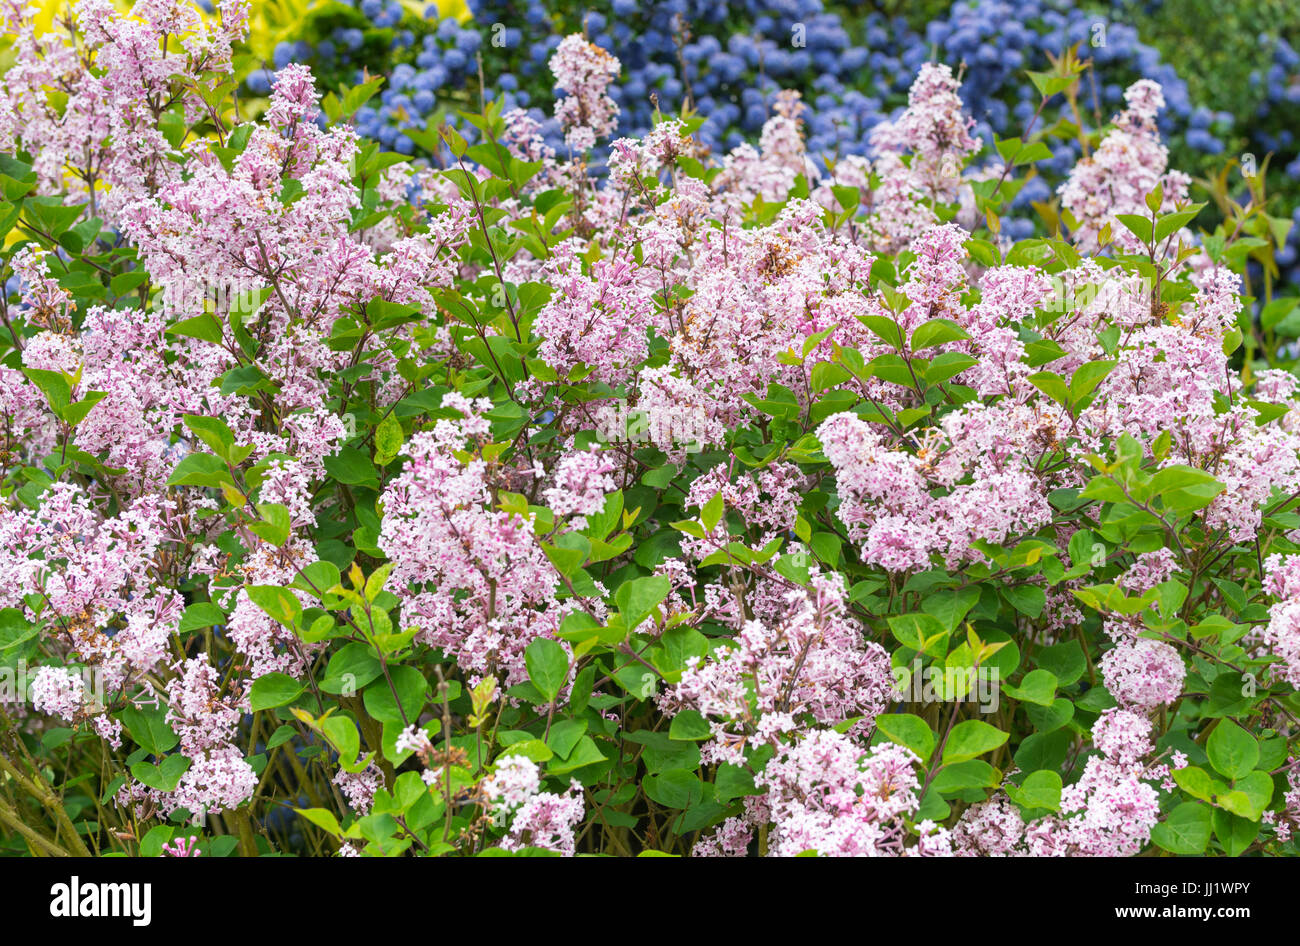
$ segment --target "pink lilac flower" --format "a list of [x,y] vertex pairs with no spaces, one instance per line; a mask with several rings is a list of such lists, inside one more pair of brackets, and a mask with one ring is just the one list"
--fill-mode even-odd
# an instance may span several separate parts
[[1159,186],[1164,190],[1160,213],[1166,213],[1188,198],[1189,177],[1180,171],[1167,171],[1168,152],[1160,140],[1155,121],[1157,114],[1165,105],[1162,89],[1153,80],[1141,79],[1125,91],[1127,108],[1115,118],[1114,125],[1093,154],[1080,160],[1059,190],[1063,207],[1078,223],[1072,238],[1082,252],[1095,252],[1099,248],[1098,237],[1108,224],[1112,239],[1126,252],[1144,252],[1141,242],[1117,218],[1118,214],[1151,215],[1144,199]]
[[565,93],[556,106],[556,116],[565,132],[566,142],[575,152],[583,152],[593,147],[597,140],[610,134],[616,126],[618,107],[605,91],[620,71],[619,60],[578,33],[562,39],[549,61],[549,66],[555,77],[556,88]]
[[500,811],[509,811],[517,808],[538,792],[540,783],[540,774],[536,763],[524,756],[516,754],[507,756],[497,761],[493,774],[484,780],[480,786],[481,792],[491,805]]
[[239,807],[252,796],[257,787],[258,777],[239,749],[232,744],[203,750],[191,757],[191,766],[184,774],[168,805],[168,809],[183,808],[195,813],[211,812],[216,813]]
[[480,791],[493,813],[497,823],[508,825],[507,833],[500,843],[501,849],[514,851],[526,847],[540,847],[569,856],[574,854],[574,830],[585,810],[580,787],[575,780],[564,793],[539,792],[540,775],[537,765],[528,758],[515,754],[499,759],[494,770],[480,785]]
[[850,733],[865,732],[894,690],[886,652],[875,643],[864,643],[858,626],[847,614],[841,578],[814,573],[810,579],[813,591],[756,588],[751,604],[756,618],[742,623],[733,646],[721,648],[707,659],[689,658],[681,680],[660,697],[661,706],[671,713],[683,708],[695,709],[709,718],[715,738],[702,746],[702,754],[710,760],[740,762],[746,742],[771,743],[792,724],[792,715],[806,713],[827,726],[856,719]]
[[162,845],[162,856],[173,857],[199,857],[202,853],[198,846],[198,836],[192,835],[187,837],[178,837]]
[[1121,586],[1136,594],[1141,594],[1168,580],[1179,567],[1176,554],[1171,549],[1163,548],[1139,554],[1134,563],[1120,578]]
[[1015,856],[1020,853],[1025,830],[1025,823],[1018,810],[1005,794],[998,794],[986,801],[975,804],[965,810],[952,830],[952,840],[954,851],[958,856],[985,856],[992,857]]
[[[773,856],[794,856],[810,850],[826,856],[863,856],[904,853],[907,835],[902,819],[916,811],[920,786],[914,766],[919,761],[911,751],[889,742],[865,753],[850,738],[831,731],[813,731],[792,746],[783,746],[754,781],[765,790],[770,822],[769,853]],[[945,850],[947,841],[929,840],[932,852]]]
[[1109,709],[1102,712],[1092,728],[1093,743],[1106,757],[1124,765],[1132,765],[1150,753],[1154,749],[1151,740],[1152,723],[1146,716],[1125,709]]
[[375,793],[383,786],[383,774],[375,764],[372,763],[358,773],[351,773],[341,769],[334,776],[333,782],[343,793],[350,807],[359,814],[364,815],[369,814],[373,806]]
[[494,673],[511,685],[526,679],[523,651],[537,637],[553,637],[564,614],[554,595],[558,577],[533,533],[531,518],[492,508],[487,463],[478,456],[463,462],[457,455],[467,444],[487,433],[486,401],[473,403],[456,395],[446,395],[444,406],[457,408],[464,416],[461,420],[440,419],[433,430],[415,434],[403,449],[409,459],[401,473],[390,481],[383,495],[384,516],[378,543],[396,564],[391,577],[403,600],[407,621],[420,629],[421,639],[445,649],[474,679]]
[[28,695],[37,711],[57,716],[67,722],[72,722],[81,712],[85,704],[85,682],[80,674],[72,670],[57,667],[45,666],[38,668],[28,687]]
[[1176,649],[1170,644],[1150,639],[1120,640],[1103,655],[1100,662],[1100,668],[1108,690],[1121,706],[1144,710],[1171,704],[1181,696],[1186,667]]

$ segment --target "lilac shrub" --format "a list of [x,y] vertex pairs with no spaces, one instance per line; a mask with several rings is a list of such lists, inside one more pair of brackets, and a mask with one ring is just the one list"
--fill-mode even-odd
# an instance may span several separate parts
[[[1206,231],[1157,134],[1162,88],[1139,80],[1095,149],[1072,167],[1052,236],[1014,241],[1000,223],[1037,162],[1053,157],[1042,130],[984,151],[948,64],[922,64],[900,114],[871,128],[872,155],[813,161],[801,96],[782,91],[757,140],[717,155],[695,137],[699,121],[662,113],[644,137],[619,137],[618,59],[576,34],[550,56],[564,149],[547,141],[536,118],[496,100],[465,118],[476,144],[449,127],[411,132],[420,158],[383,150],[354,127],[372,86],[324,101],[307,65],[284,63],[257,120],[240,117],[230,53],[244,40],[245,4],[227,0],[206,20],[180,0],[139,0],[125,16],[104,0],[82,0],[63,29],[39,35],[11,0],[14,63],[0,82],[4,256],[0,598],[0,844],[9,853],[171,855],[982,855],[1295,854],[1300,653],[1300,381],[1276,367],[1244,304],[1242,276],[1260,207]],[[1032,78],[1045,103],[1078,80],[1077,62]]]

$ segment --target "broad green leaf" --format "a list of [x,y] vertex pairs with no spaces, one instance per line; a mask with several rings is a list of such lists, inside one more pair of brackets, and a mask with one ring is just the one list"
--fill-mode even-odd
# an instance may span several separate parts
[[569,659],[561,644],[549,639],[539,638],[529,644],[525,651],[525,661],[530,680],[546,700],[550,704],[555,701],[567,678],[569,667]]
[[945,765],[970,759],[991,751],[1004,744],[1009,739],[1009,734],[989,724],[979,720],[966,720],[953,727],[943,751],[942,760]]
[[1212,829],[1210,808],[1198,802],[1184,802],[1176,807],[1158,824],[1152,829],[1152,841],[1164,850],[1176,855],[1195,855],[1203,853],[1210,840]]
[[1206,749],[1210,762],[1216,771],[1227,778],[1234,779],[1240,778],[1253,770],[1259,759],[1259,745],[1255,738],[1231,720],[1223,719],[1215,728],[1207,741]]
[[877,729],[891,741],[912,750],[924,762],[928,759],[936,744],[936,737],[930,726],[918,715],[904,714],[884,714],[876,718]]
[[615,593],[615,600],[628,628],[633,629],[639,626],[666,597],[671,589],[671,583],[668,577],[661,575],[637,578],[624,582]]
[[297,597],[288,589],[276,586],[262,585],[256,585],[247,587],[246,592],[250,600],[278,622],[292,628],[301,616],[302,610]]
[[276,672],[263,675],[254,681],[249,696],[251,709],[255,711],[287,705],[297,699],[303,691],[303,685],[288,675]]
[[1046,809],[1054,812],[1059,809],[1063,784],[1059,773],[1052,770],[1039,770],[1029,774],[1018,788],[1008,790],[1013,800],[1027,809]]

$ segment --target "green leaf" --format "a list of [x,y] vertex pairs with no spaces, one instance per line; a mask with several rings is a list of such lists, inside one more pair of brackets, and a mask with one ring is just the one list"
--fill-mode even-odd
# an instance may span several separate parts
[[69,425],[75,427],[83,421],[93,407],[97,404],[106,396],[106,392],[89,391],[84,399],[71,403],[64,411],[62,417]]
[[266,585],[257,585],[246,588],[250,600],[277,621],[289,627],[293,627],[301,616],[301,605],[295,595],[286,588]]
[[1225,794],[1218,796],[1217,801],[1224,808],[1239,816],[1244,817],[1252,821],[1258,821],[1271,800],[1274,788],[1272,778],[1265,772],[1255,770],[1234,781],[1232,790]]
[[859,316],[863,324],[885,343],[896,349],[902,347],[903,331],[896,321],[886,316],[874,315]]
[[572,752],[587,728],[587,723],[583,721],[569,720],[562,720],[553,724],[550,732],[546,739],[547,746],[552,749],[555,755],[566,759]]
[[1153,236],[1153,223],[1150,216],[1137,214],[1115,214],[1116,217],[1124,227],[1130,231],[1144,246],[1151,243]]
[[701,509],[700,520],[706,535],[710,534],[714,531],[721,520],[724,509],[724,499],[720,491],[714,494],[712,498],[707,501]]
[[686,741],[702,741],[712,737],[712,731],[706,719],[696,710],[687,709],[680,712],[672,718],[669,730],[669,738],[673,740]]
[[718,766],[715,781],[714,800],[721,804],[726,804],[734,799],[759,793],[754,781],[754,776],[747,770],[739,766],[727,763]]
[[1058,375],[1049,371],[1042,371],[1028,377],[1029,382],[1061,406],[1066,406],[1069,401],[1069,391],[1064,380]]
[[1063,784],[1060,774],[1051,770],[1039,770],[1029,774],[1018,788],[1007,790],[1013,801],[1028,809],[1044,809],[1055,811],[1059,810]]
[[519,742],[510,744],[505,752],[501,754],[501,759],[516,756],[522,756],[540,764],[548,762],[555,757],[556,753],[553,749],[540,739],[524,739]]
[[24,368],[23,373],[44,393],[53,413],[62,420],[71,402],[71,385],[66,377],[60,372],[31,368]]
[[1021,166],[1052,158],[1053,153],[1044,141],[1036,141],[1025,146],[1015,157],[1015,166]]
[[422,673],[414,667],[401,665],[390,666],[386,677],[382,675],[367,686],[362,697],[367,714],[382,722],[413,724],[418,720],[429,692],[428,682]]
[[928,759],[936,744],[936,737],[930,726],[919,716],[912,714],[885,714],[877,717],[876,722],[877,729],[891,741],[910,749],[924,762]]
[[21,610],[14,608],[0,609],[0,651],[15,647],[24,642],[37,636],[40,630],[39,626],[28,621]]
[[1152,841],[1162,849],[1176,855],[1197,855],[1203,853],[1209,842],[1212,830],[1210,808],[1197,802],[1184,802],[1172,810],[1166,818],[1152,829]]
[[1086,660],[1081,647],[1077,640],[1072,640],[1041,648],[1036,656],[1039,668],[1049,671],[1056,677],[1058,686],[1069,686],[1081,678],[1086,669]]
[[942,353],[934,358],[922,373],[924,380],[930,384],[939,384],[977,364],[977,360],[973,357],[961,352],[952,351]]
[[553,775],[563,775],[586,766],[605,762],[605,756],[590,736],[584,734],[578,740],[571,752],[565,758],[553,760],[547,764],[547,773]]
[[1224,485],[1207,472],[1192,467],[1179,465],[1162,468],[1151,479],[1149,486],[1152,496],[1159,496],[1164,507],[1180,515],[1186,515],[1207,505],[1225,489]]
[[685,769],[677,768],[667,770],[660,774],[646,776],[642,782],[646,795],[659,804],[672,809],[686,809],[699,802],[703,796],[703,786],[696,773]]
[[209,627],[224,625],[227,621],[227,616],[219,607],[210,602],[201,602],[188,606],[185,610],[179,623],[178,630],[182,634],[192,631]]
[[335,715],[322,720],[320,724],[322,732],[339,753],[341,762],[346,765],[355,761],[360,745],[360,740],[356,725],[349,717]]
[[958,590],[946,590],[934,593],[923,599],[920,607],[924,613],[933,617],[951,634],[980,599],[980,589],[972,585]]
[[382,674],[382,666],[377,657],[373,648],[368,644],[360,642],[353,642],[343,646],[331,657],[327,666],[324,679],[320,682],[320,689],[326,693],[354,695]]
[[1263,307],[1260,314],[1260,325],[1266,329],[1272,328],[1283,321],[1300,303],[1300,297],[1290,296],[1275,299]]
[[249,693],[250,707],[254,712],[286,705],[297,699],[303,691],[304,686],[288,675],[276,672],[263,675],[254,681]]
[[142,760],[131,765],[131,773],[138,781],[151,788],[161,791],[169,792],[175,790],[181,778],[191,765],[191,760],[183,755],[176,753],[166,757],[157,765]]
[[549,639],[539,638],[531,642],[525,650],[525,662],[530,680],[548,703],[554,703],[567,678],[569,666],[569,658],[561,644]]
[[813,366],[810,375],[810,384],[813,392],[820,392],[844,383],[852,376],[846,369],[840,365],[827,362],[819,362]]
[[1015,753],[1014,760],[1017,767],[1024,771],[1035,771],[1041,769],[1057,770],[1064,764],[1073,740],[1071,733],[1059,729],[1055,731],[1034,733],[1024,738]]
[[1074,705],[1070,700],[1063,697],[1057,697],[1049,707],[1040,707],[1035,704],[1029,703],[1022,704],[1027,716],[1038,732],[1047,733],[1058,729],[1070,721],[1074,715]]
[[1204,204],[1198,204],[1191,208],[1166,214],[1158,218],[1154,231],[1154,239],[1156,243],[1160,243],[1173,234],[1187,225],[1198,215]]
[[225,460],[234,444],[234,435],[226,423],[219,418],[187,414],[183,418],[185,425],[219,457]]
[[1081,401],[1095,389],[1110,373],[1118,363],[1116,360],[1088,361],[1078,367],[1071,378],[1069,392],[1071,401],[1077,403]]
[[249,364],[230,369],[222,377],[220,388],[222,395],[228,396],[234,394],[247,395],[273,387],[271,383],[256,365]]
[[1247,850],[1259,834],[1260,824],[1233,814],[1223,809],[1215,808],[1212,813],[1212,821],[1215,837],[1223,847],[1226,854],[1231,857],[1238,857]]
[[355,448],[345,447],[336,455],[325,457],[323,462],[328,474],[339,482],[349,485],[369,486],[377,488],[379,484],[379,475],[369,456],[364,452]]
[[369,575],[366,580],[364,588],[364,593],[366,600],[373,603],[377,600],[384,587],[388,576],[394,566],[394,562],[386,562]]
[[335,815],[329,810],[322,808],[312,808],[308,809],[294,809],[297,813],[313,824],[332,835],[341,836],[343,831]]
[[250,523],[248,528],[257,535],[276,547],[282,547],[287,540],[291,529],[291,521],[288,509],[282,504],[267,504],[259,503],[256,507],[259,514],[263,517],[262,521]]
[[615,593],[615,600],[629,630],[637,628],[667,596],[672,587],[668,577],[660,575],[632,579],[622,584]]
[[118,717],[136,743],[153,755],[161,757],[178,744],[179,738],[165,719],[166,711],[163,707],[151,707],[141,708],[131,705],[118,712]]
[[984,789],[997,787],[1001,778],[1001,773],[988,763],[977,758],[945,766],[939,770],[932,782],[932,788],[942,794],[958,794],[974,789]]
[[216,344],[220,344],[224,339],[222,326],[216,317],[210,314],[203,314],[181,320],[166,328],[166,334],[171,335],[190,337]]
[[148,281],[150,275],[146,271],[138,269],[126,272],[113,276],[109,284],[110,290],[114,296],[121,297],[126,295],[136,289],[142,284]]
[[1004,597],[1011,603],[1016,610],[1032,618],[1037,618],[1042,612],[1046,604],[1046,594],[1041,586],[1027,585],[1008,585],[1002,589]]
[[1230,779],[1237,779],[1252,771],[1259,759],[1259,746],[1255,738],[1231,720],[1223,719],[1211,733],[1206,745],[1206,750],[1211,764],[1217,772]]
[[1025,675],[1018,686],[1005,685],[1002,690],[1014,699],[1042,706],[1051,706],[1055,699],[1055,694],[1058,682],[1054,674],[1044,669],[1035,669]]
[[942,761],[944,765],[967,760],[991,751],[1004,744],[1010,735],[987,723],[977,720],[966,720],[953,727],[943,751]]
[[909,347],[914,351],[959,340],[970,339],[969,334],[956,323],[950,320],[941,318],[928,321],[920,325],[913,331]]
[[929,652],[931,656],[941,656],[939,649],[946,653],[946,646],[940,647],[947,640],[948,632],[938,619],[928,614],[920,613],[914,613],[889,617],[888,623],[894,636],[899,642],[912,649],[921,652]]
[[177,464],[167,482],[168,486],[187,485],[217,487],[223,484],[234,484],[226,463],[219,458],[210,454],[190,453]]
[[1202,768],[1195,766],[1185,766],[1184,768],[1172,770],[1171,775],[1176,784],[1190,795],[1203,801],[1210,802],[1215,792],[1213,782],[1209,775]]
[[377,456],[384,458],[394,457],[401,450],[403,443],[403,432],[401,424],[394,415],[390,413],[381,420],[375,430],[374,442]]
[[342,97],[340,109],[340,118],[347,119],[352,117],[369,99],[375,95],[385,82],[385,78],[381,75],[370,79],[359,85],[347,88]]
[[327,595],[329,591],[340,583],[341,576],[338,566],[329,561],[318,561],[301,569],[291,586],[304,590],[318,598],[322,598]]
[[[573,579],[581,573],[582,566],[586,561],[590,553],[590,544],[584,540],[583,547],[562,547],[547,543],[541,543],[542,550],[555,568],[560,574]],[[582,536],[573,536],[574,539],[582,539]],[[567,534],[561,538],[570,538]]]

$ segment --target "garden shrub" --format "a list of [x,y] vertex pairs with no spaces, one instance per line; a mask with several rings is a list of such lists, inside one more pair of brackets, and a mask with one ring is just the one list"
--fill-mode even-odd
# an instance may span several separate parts
[[[4,419],[0,667],[25,699],[0,703],[0,841],[9,852],[168,854],[878,854],[901,855],[1293,854],[1300,795],[1294,748],[1300,679],[1300,382],[1271,361],[1295,299],[1269,299],[1258,327],[1244,304],[1242,274],[1252,253],[1284,243],[1285,222],[1252,204],[1207,229],[1157,131],[1166,100],[1159,83],[1136,80],[1094,147],[1067,171],[1051,236],[1014,240],[1000,222],[1055,140],[1041,127],[984,148],[948,64],[920,64],[902,113],[869,129],[870,154],[813,161],[802,97],[781,91],[758,139],[720,152],[696,138],[702,120],[662,110],[642,138],[619,137],[618,58],[574,32],[553,50],[557,143],[533,116],[495,97],[456,128],[412,129],[418,161],[357,133],[374,84],[322,96],[307,65],[283,64],[256,121],[235,107],[247,5],[225,0],[209,18],[177,0],[140,0],[125,17],[106,0],[81,0],[73,32],[35,32],[16,1],[3,8],[16,45],[0,89],[5,277],[0,404]],[[1044,108],[1076,85],[1082,65],[1069,57],[1030,78]],[[607,146],[601,175],[586,158]]]

